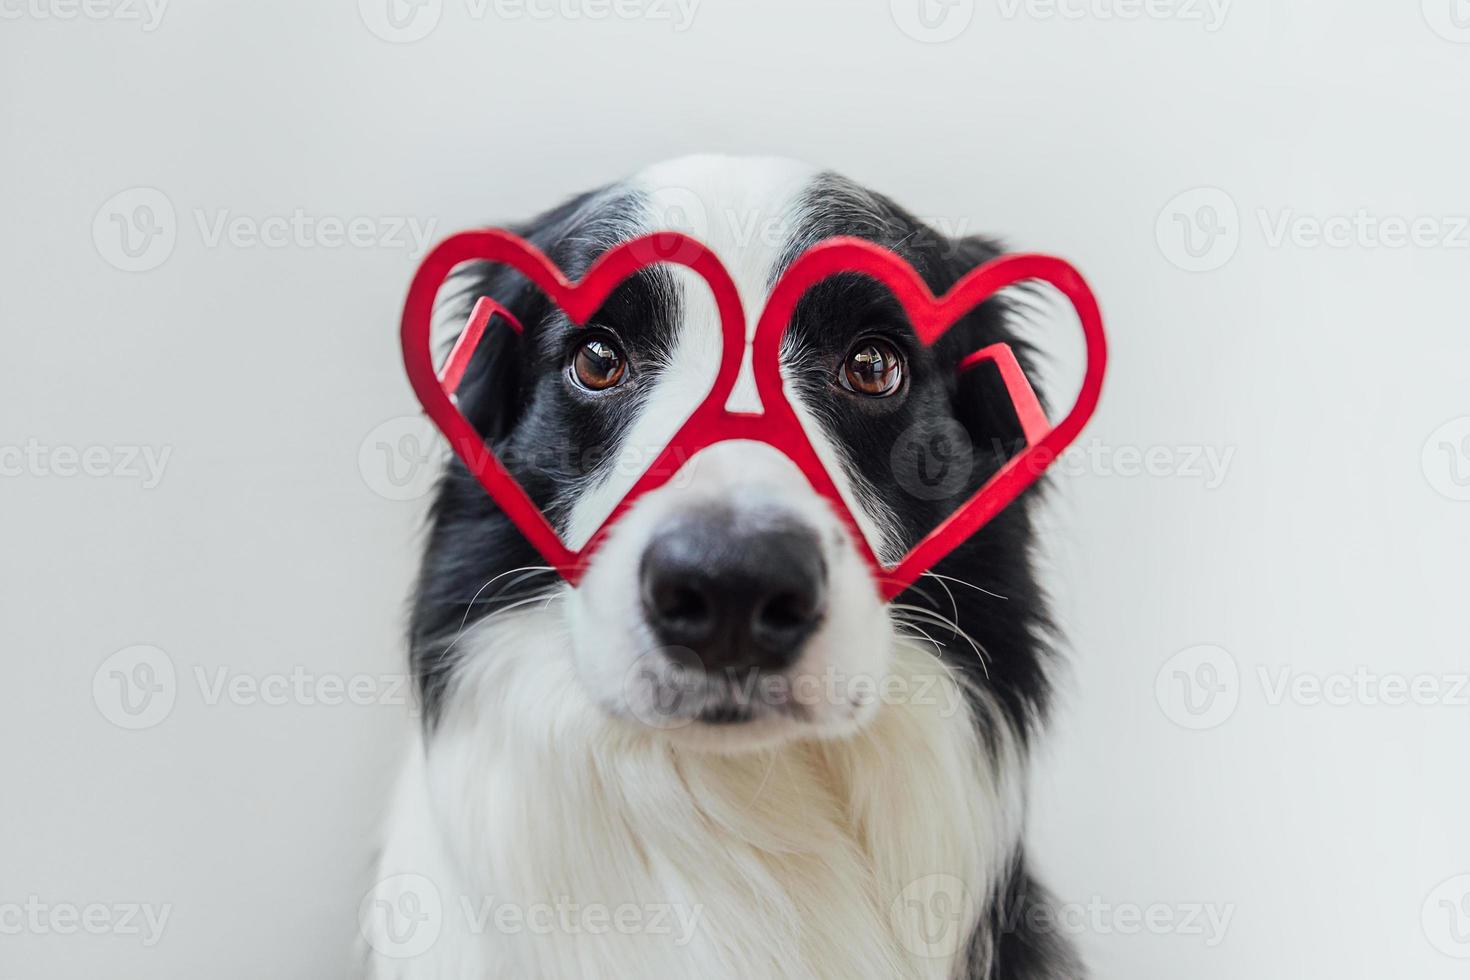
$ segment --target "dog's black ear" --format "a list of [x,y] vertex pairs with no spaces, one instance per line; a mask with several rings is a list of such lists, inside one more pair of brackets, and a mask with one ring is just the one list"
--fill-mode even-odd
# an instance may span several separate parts
[[[526,373],[522,362],[529,340],[517,334],[504,317],[497,314],[490,321],[467,367],[457,392],[459,406],[474,428],[490,443],[498,441],[512,431],[524,404],[521,385]],[[550,302],[520,274],[501,265],[479,264],[456,276],[463,288],[453,301],[451,316],[455,325],[453,337],[457,337],[476,301],[481,297],[489,297],[504,306],[529,333],[546,314]]]
[[[967,430],[978,453],[996,457],[995,466],[1022,448],[1022,431],[1010,398],[995,366],[986,363],[954,377],[952,398],[954,415]],[[1010,345],[1027,376],[1035,384],[1035,351],[1018,337],[1013,327],[1018,314],[1014,301],[1001,295],[987,300],[957,324],[936,345],[936,353],[945,368],[955,368],[968,355],[988,345],[1002,342]],[[971,270],[1003,254],[1003,248],[996,241],[978,236],[948,240],[944,253],[936,257],[936,288],[946,290]]]
[[[505,307],[521,323],[526,335],[518,335],[502,316],[493,316],[468,366],[457,393],[459,404],[467,419],[488,442],[494,443],[512,432],[526,404],[523,387],[531,367],[532,339],[551,310],[550,301],[520,273],[502,264],[476,263],[456,273],[452,282],[458,287],[449,307],[453,330],[450,342],[458,335],[477,299],[488,296]],[[556,259],[555,246],[567,237],[584,206],[596,191],[573,198],[545,213],[508,229]]]

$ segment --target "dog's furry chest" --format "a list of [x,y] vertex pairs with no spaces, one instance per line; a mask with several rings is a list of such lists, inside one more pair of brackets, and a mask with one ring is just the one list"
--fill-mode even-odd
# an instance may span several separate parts
[[585,699],[564,659],[531,643],[535,630],[512,630],[477,638],[480,648],[437,729],[404,774],[379,875],[390,893],[396,881],[435,888],[441,928],[428,948],[394,958],[391,937],[373,943],[378,975],[410,977],[648,977],[937,978],[954,976],[1020,830],[1014,746],[979,746],[969,706],[939,662],[916,646],[899,651],[898,669],[940,678],[926,702],[885,705],[870,728],[856,737],[729,756],[679,751],[656,734],[606,720]]

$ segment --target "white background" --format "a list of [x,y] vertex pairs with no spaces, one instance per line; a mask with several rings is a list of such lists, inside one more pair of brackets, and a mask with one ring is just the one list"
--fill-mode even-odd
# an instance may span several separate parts
[[[1104,406],[1082,440],[1096,455],[1055,481],[1047,574],[1070,650],[1056,724],[1040,755],[1031,809],[1031,855],[1063,900],[1079,906],[1080,940],[1099,978],[1464,978],[1470,954],[1470,857],[1470,706],[1454,680],[1470,669],[1465,553],[1470,536],[1470,234],[1456,217],[1470,214],[1470,6],[1462,0],[1239,0],[1222,11],[1191,0],[934,3],[925,29],[910,0],[705,0],[692,11],[623,0],[637,16],[592,17],[587,6],[476,6],[477,0],[433,0],[395,33],[382,0],[177,0],[161,9],[103,1],[0,0],[1,275],[0,564],[4,667],[0,689],[0,927],[6,908],[144,904],[170,910],[163,936],[60,934],[53,919],[0,932],[0,977],[346,977],[377,819],[409,719],[395,682],[424,498],[389,480],[382,443],[410,470],[415,406],[399,369],[395,316],[420,249],[391,219],[433,222],[433,234],[521,217],[655,160],[698,150],[786,154],[839,170],[960,231],[990,233],[1073,258],[1101,295],[1115,350]],[[358,679],[374,704],[328,704],[330,685],[268,704],[248,686],[295,673],[312,682]],[[1376,674],[1333,704],[1276,692],[1279,681],[1349,674],[1361,666]],[[1430,679],[1434,705],[1384,705],[1381,675]],[[118,699],[141,663],[161,688],[141,715]],[[247,236],[299,211],[314,229],[270,247]],[[371,241],[332,247],[332,223],[360,217]],[[1186,921],[1195,906],[1231,916],[1223,936]],[[1130,452],[1153,450],[1154,474],[1120,475]],[[1230,460],[1216,480],[1189,461],[1208,449]],[[1419,218],[1421,241],[1394,248],[1395,224]],[[169,453],[156,481],[129,450]],[[1172,926],[1150,929],[1129,917],[1157,905]],[[1065,352],[1064,321],[1037,340]],[[1329,246],[1310,237],[1320,225],[1347,234]],[[69,453],[95,447],[89,476]],[[215,238],[221,218],[244,231]]]

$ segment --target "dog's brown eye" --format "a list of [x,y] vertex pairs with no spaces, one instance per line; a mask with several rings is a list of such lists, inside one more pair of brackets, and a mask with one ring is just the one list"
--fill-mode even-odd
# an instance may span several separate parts
[[571,372],[575,381],[582,387],[592,391],[601,391],[614,387],[623,381],[627,373],[626,359],[620,349],[608,338],[594,338],[584,342],[574,355]]
[[866,338],[859,341],[848,355],[839,374],[839,380],[843,387],[857,394],[873,397],[885,397],[895,392],[902,386],[904,363],[899,351],[889,342],[880,338]]

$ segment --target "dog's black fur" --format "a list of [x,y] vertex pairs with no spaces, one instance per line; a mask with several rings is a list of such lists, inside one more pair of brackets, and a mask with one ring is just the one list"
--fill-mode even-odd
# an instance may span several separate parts
[[[1018,448],[1019,427],[999,377],[990,367],[958,376],[955,366],[964,355],[994,342],[1010,342],[1027,365],[1034,359],[1014,330],[1015,311],[1001,299],[987,300],[927,350],[916,342],[895,302],[869,279],[846,275],[818,285],[802,300],[792,324],[789,348],[800,352],[793,375],[822,413],[830,437],[855,459],[872,462],[864,475],[899,520],[901,539],[912,544],[949,514]],[[480,265],[460,279],[465,305],[485,294],[506,305],[526,328],[522,338],[496,320],[469,366],[459,391],[461,408],[556,524],[576,493],[618,449],[621,423],[642,393],[636,384],[616,399],[578,399],[559,380],[578,330],[516,272]],[[1046,606],[1031,563],[1033,494],[1028,492],[933,570],[970,584],[944,589],[937,580],[922,579],[897,601],[927,608],[956,621],[955,637],[933,628],[949,662],[998,705],[1008,726],[1024,740],[1037,730],[1048,706]],[[437,489],[411,624],[411,656],[429,729],[436,725],[453,662],[445,653],[462,627],[552,584],[551,573],[504,574],[542,561],[457,459]],[[1001,253],[991,239],[943,237],[891,202],[834,175],[824,175],[808,188],[804,224],[792,238],[782,267],[803,249],[832,235],[855,235],[889,247],[910,261],[937,295],[974,267]],[[1031,907],[1046,901],[1019,854],[974,940],[975,964],[990,962],[989,978],[1013,980],[1077,975],[1061,937],[1036,926]],[[570,277],[579,277],[602,250],[624,239],[638,201],[635,193],[612,190],[581,196],[513,230],[544,250]],[[679,321],[674,292],[665,273],[651,268],[621,286],[591,323],[613,325],[636,357],[655,365]],[[881,333],[908,355],[908,392],[899,404],[874,404],[833,394],[832,368],[860,334]],[[913,484],[944,484],[944,465],[961,465],[966,453],[974,460],[969,477],[943,495],[912,493]],[[927,420],[953,420],[967,436],[959,445],[937,424],[918,442],[904,437]],[[997,722],[992,711],[976,711],[982,725]],[[987,662],[981,660],[962,632],[982,646]]]

